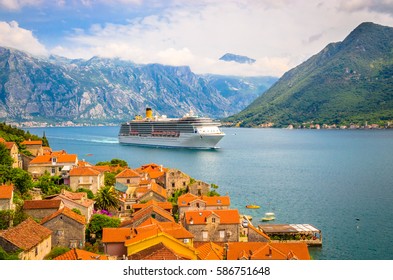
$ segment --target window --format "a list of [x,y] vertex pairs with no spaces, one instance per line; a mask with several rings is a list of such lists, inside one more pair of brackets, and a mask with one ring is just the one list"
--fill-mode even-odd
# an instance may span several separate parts
[[173,189],[174,187],[175,189],[175,183],[173,181],[171,185]]
[[182,241],[186,244],[190,242],[190,239],[185,239]]
[[208,240],[208,232],[207,231],[203,231],[202,234],[202,238],[204,241]]
[[214,223],[216,222],[216,218],[213,217],[211,220],[213,224]]
[[55,174],[56,173],[56,169],[54,168],[52,168],[51,171],[52,174]]
[[183,182],[183,187],[187,186],[186,185],[186,182]]
[[35,256],[39,255],[38,254],[38,247],[35,247]]
[[57,230],[56,233],[57,236],[64,236],[64,230]]
[[127,179],[127,184],[130,184],[130,179]]
[[220,230],[219,233],[219,237],[220,239],[224,239],[225,237],[225,230]]

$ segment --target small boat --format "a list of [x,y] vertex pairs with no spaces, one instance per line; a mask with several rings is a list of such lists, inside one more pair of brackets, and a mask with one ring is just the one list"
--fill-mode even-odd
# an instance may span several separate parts
[[266,214],[265,212],[265,216],[260,220],[263,222],[265,222],[275,220],[275,214],[272,212],[267,212]]
[[250,205],[246,205],[246,208],[253,209],[257,209],[261,207],[258,205],[252,204],[248,204]]

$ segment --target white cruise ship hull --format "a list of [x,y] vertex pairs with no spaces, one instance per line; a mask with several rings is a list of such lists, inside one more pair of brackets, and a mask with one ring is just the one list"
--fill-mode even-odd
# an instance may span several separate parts
[[219,148],[217,145],[220,140],[224,137],[225,133],[209,134],[187,133],[182,133],[177,137],[159,137],[147,135],[143,136],[138,135],[138,136],[129,135],[119,136],[119,142],[123,144],[128,144],[145,146],[168,147],[178,147],[198,149],[212,149]]

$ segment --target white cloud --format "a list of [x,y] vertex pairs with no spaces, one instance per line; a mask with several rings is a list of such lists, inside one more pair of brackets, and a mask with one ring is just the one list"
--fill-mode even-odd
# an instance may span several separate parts
[[43,45],[34,37],[31,31],[24,29],[19,27],[18,23],[14,21],[8,22],[10,23],[4,22],[0,22],[0,46],[9,47],[28,52],[35,55],[46,55],[47,51]]
[[26,6],[37,6],[43,3],[43,0],[0,0],[0,8],[4,8],[10,10],[18,10]]
[[[108,5],[108,16],[111,12],[110,7],[115,4],[121,7],[144,9],[143,13],[135,12],[139,17],[124,19],[115,23],[109,18],[103,21],[97,19],[88,29],[75,26],[62,34],[72,34],[57,41],[61,43],[51,51],[62,56],[89,58],[95,55],[128,59],[138,63],[159,63],[173,65],[189,65],[196,73],[217,73],[239,75],[271,75],[280,76],[286,71],[296,66],[321,50],[329,43],[343,40],[356,26],[365,21],[372,21],[380,24],[393,26],[393,17],[387,12],[389,7],[393,7],[393,0],[347,0],[314,1],[270,0],[263,1],[251,0],[246,1],[236,0],[219,1],[215,0],[192,1],[184,0],[175,0],[165,3],[154,0],[96,0],[84,0],[84,4],[89,6],[93,12],[98,3]],[[256,59],[256,63],[241,65],[217,60],[227,52],[243,55]]]

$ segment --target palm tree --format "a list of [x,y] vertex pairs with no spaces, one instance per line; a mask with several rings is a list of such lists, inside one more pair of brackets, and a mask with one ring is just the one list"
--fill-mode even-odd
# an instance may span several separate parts
[[119,202],[117,197],[117,193],[114,187],[112,186],[105,186],[98,191],[95,198],[96,203],[95,204],[96,208],[103,210],[115,210],[119,207]]

